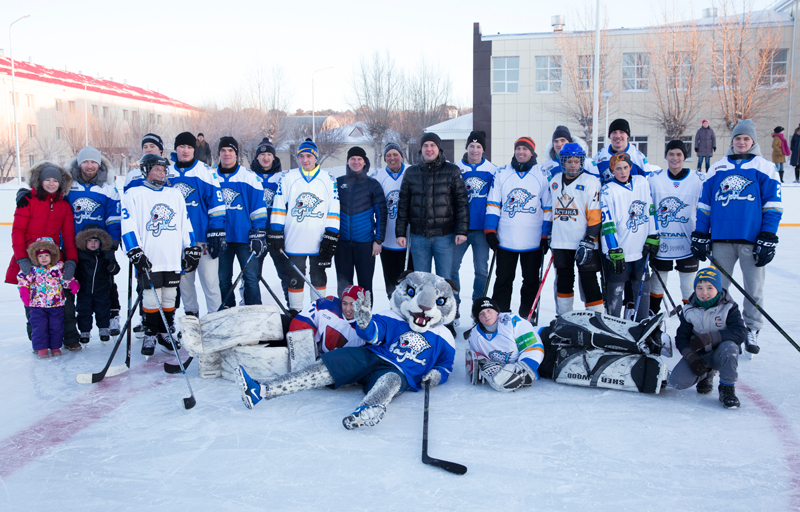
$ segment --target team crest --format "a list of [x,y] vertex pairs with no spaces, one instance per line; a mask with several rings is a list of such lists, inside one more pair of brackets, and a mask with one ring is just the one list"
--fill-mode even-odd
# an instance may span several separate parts
[[680,210],[688,205],[675,197],[665,197],[659,204],[656,216],[657,221],[660,222],[662,227],[666,228],[670,222],[684,223],[688,223],[690,219],[683,217],[678,217],[677,215]]
[[177,230],[176,226],[170,225],[174,217],[175,213],[168,205],[161,203],[157,203],[151,211],[150,219],[146,224],[146,229],[152,232],[154,237],[158,237],[163,231],[172,230]]
[[503,205],[503,211],[508,212],[509,218],[513,218],[518,213],[526,213],[535,214],[537,210],[537,207],[525,208],[526,204],[535,198],[536,196],[521,188],[514,188],[508,195]]
[[755,198],[752,194],[742,195],[742,191],[754,182],[747,179],[740,175],[733,175],[728,176],[721,181],[719,188],[715,195],[715,200],[721,202],[723,207],[727,206],[732,200],[739,200],[754,201]]
[[[197,190],[184,182],[178,182],[173,185],[173,189],[174,188],[180,191],[183,196],[185,200],[194,192]],[[196,207],[200,204],[196,201],[193,200],[186,203],[187,206],[192,206]]]
[[388,215],[390,219],[394,219],[397,217],[399,198],[399,190],[394,190],[389,193],[386,197],[388,210]]
[[504,365],[509,364],[511,357],[511,352],[503,352],[498,350],[494,350],[488,353],[488,359],[499,364]]
[[407,331],[399,336],[398,340],[390,345],[389,351],[397,356],[397,362],[401,363],[407,360],[410,360],[416,363],[424,366],[428,359],[419,359],[418,356],[423,352],[431,348],[431,346],[422,334],[412,331]]
[[557,198],[558,204],[554,209],[554,219],[560,220],[566,222],[570,220],[577,221],[577,217],[579,213],[578,209],[574,206],[574,198],[569,196],[566,192]]
[[88,197],[84,196],[77,199],[72,203],[72,207],[74,215],[74,220],[75,224],[81,224],[85,221],[103,221],[102,215],[93,216],[93,214],[100,206],[101,204]]
[[320,218],[324,217],[322,212],[314,212],[315,208],[322,203],[322,200],[313,194],[308,192],[304,192],[298,196],[295,206],[291,209],[291,215],[297,218],[297,222],[302,222],[307,217]]
[[468,194],[468,199],[471,203],[472,199],[486,197],[486,193],[481,193],[488,183],[488,182],[476,176],[473,176],[466,179],[465,183]]
[[636,200],[632,203],[629,209],[629,216],[626,225],[633,233],[638,232],[638,226],[646,223],[648,219],[647,215],[645,213],[646,206],[644,202]]
[[224,201],[226,205],[226,209],[231,210],[243,210],[243,205],[240,204],[235,206],[232,206],[237,197],[241,196],[241,193],[237,192],[231,188],[221,187],[222,192]]
[[275,196],[275,190],[274,190],[270,188],[264,188],[263,193],[264,191],[264,200],[268,209],[272,208],[272,204]]

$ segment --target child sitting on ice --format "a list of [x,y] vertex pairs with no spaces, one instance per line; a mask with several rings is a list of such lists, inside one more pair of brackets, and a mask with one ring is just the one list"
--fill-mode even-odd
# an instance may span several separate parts
[[738,307],[726,290],[722,288],[722,280],[719,272],[715,267],[712,266],[699,270],[694,280],[695,292],[689,299],[689,303],[683,310],[681,322],[676,334],[675,343],[683,357],[674,368],[669,377],[669,384],[676,389],[685,389],[696,384],[698,393],[703,394],[712,393],[715,372],[720,372],[719,399],[725,408],[737,408],[741,405],[735,394],[735,383],[738,377],[737,371],[740,348],[746,337],[746,328]]
[[63,290],[65,286],[75,295],[79,289],[79,284],[74,278],[65,283],[63,279],[64,270],[59,249],[50,237],[40,238],[27,248],[28,256],[33,264],[31,270],[27,275],[19,271],[17,278],[21,298],[25,306],[29,308],[32,331],[32,346],[40,359],[49,358],[48,347],[52,356],[60,356],[64,335],[64,310],[65,296]]
[[99,330],[101,341],[110,341],[109,330],[111,315],[110,291],[113,281],[113,276],[119,273],[120,268],[115,259],[111,236],[98,225],[88,225],[76,235],[76,245],[79,257],[77,272],[77,276],[80,286],[80,292],[77,296],[76,311],[81,344],[89,344],[93,313]]

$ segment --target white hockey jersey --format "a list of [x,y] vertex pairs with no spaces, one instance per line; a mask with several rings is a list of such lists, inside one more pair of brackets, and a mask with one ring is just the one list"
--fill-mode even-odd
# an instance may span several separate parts
[[295,331],[305,329],[312,329],[314,333],[314,338],[321,354],[340,348],[363,346],[366,342],[357,335],[355,329],[356,325],[355,320],[349,322],[345,319],[341,309],[341,300],[337,297],[328,297],[315,300],[303,311],[297,314],[291,321],[289,331]]
[[685,169],[689,173],[681,179],[675,179],[666,168],[650,175],[649,180],[652,198],[655,209],[655,218],[658,225],[660,240],[660,249],[655,258],[662,260],[674,260],[687,258],[692,256],[691,247],[691,233],[695,230],[697,205],[702,191],[702,181],[696,171],[692,169]]
[[658,229],[655,220],[655,211],[647,179],[641,176],[631,176],[629,184],[622,184],[614,179],[604,185],[601,190],[601,201],[603,253],[608,254],[609,249],[622,248],[624,253],[626,262],[632,262],[641,259],[644,245],[649,234],[658,234]]
[[319,254],[319,245],[326,229],[335,233],[339,233],[340,213],[339,197],[336,181],[328,172],[317,167],[313,175],[308,179],[300,169],[292,169],[282,174],[279,185],[274,198],[270,226],[271,230],[284,231],[285,241],[285,252],[290,255],[310,256]]
[[585,237],[588,225],[599,225],[601,220],[600,207],[600,182],[598,178],[584,171],[570,185],[564,186],[564,172],[555,175],[550,182],[553,208],[553,217],[552,236],[550,244],[551,248],[577,250],[580,241]]
[[543,174],[534,167],[523,175],[519,173],[509,164],[499,170],[489,193],[486,209],[485,229],[496,229],[500,247],[506,250],[517,252],[533,251],[540,247],[541,237],[549,234],[552,221],[552,204],[549,186]]
[[140,246],[152,264],[152,272],[181,272],[183,249],[196,243],[183,196],[180,191],[166,186],[156,191],[144,185],[130,188],[122,197],[122,240],[127,251]]
[[388,211],[385,238],[382,245],[383,250],[404,251],[396,242],[395,229],[397,218],[399,194],[403,179],[404,173],[407,167],[403,162],[400,171],[396,175],[390,172],[387,167],[382,168],[377,171],[374,177],[380,184],[384,192],[386,199]]
[[544,347],[536,329],[528,321],[510,313],[502,313],[498,315],[496,332],[486,333],[480,323],[470,332],[469,343],[470,348],[476,355],[504,365],[509,363],[524,362],[533,370],[538,378],[538,368],[544,357]]

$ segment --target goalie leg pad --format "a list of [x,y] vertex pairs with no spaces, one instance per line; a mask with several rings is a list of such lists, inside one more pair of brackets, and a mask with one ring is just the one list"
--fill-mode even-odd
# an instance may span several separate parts
[[286,334],[286,339],[289,356],[290,372],[296,372],[302,370],[315,362],[317,355],[313,332],[311,329],[302,329],[304,330],[291,331]]
[[472,350],[468,349],[465,352],[465,365],[466,373],[471,384],[476,385],[480,383],[480,370],[478,357]]
[[598,350],[572,352],[556,364],[553,374],[553,380],[559,383],[587,387],[594,387],[656,394],[660,392],[661,382],[667,378],[667,366],[659,356],[640,354],[628,354]]

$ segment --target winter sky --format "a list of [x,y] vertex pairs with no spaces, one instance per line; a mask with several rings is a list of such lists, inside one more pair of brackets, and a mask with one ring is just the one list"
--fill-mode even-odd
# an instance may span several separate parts
[[[32,16],[14,25],[14,58],[51,67],[76,71],[152,89],[197,106],[213,101],[224,103],[234,90],[244,85],[251,70],[260,65],[267,69],[276,64],[285,68],[287,88],[292,91],[291,109],[311,109],[311,75],[314,70],[334,66],[315,75],[315,108],[347,109],[353,71],[361,57],[388,51],[400,69],[413,69],[423,55],[429,63],[449,72],[453,85],[452,103],[470,107],[472,96],[472,44],[473,22],[480,22],[483,34],[542,32],[551,31],[551,15],[566,14],[568,25],[576,20],[578,12],[594,9],[594,0],[522,0],[434,2],[427,1],[377,2],[358,0],[336,2],[311,0],[304,2],[261,0],[128,2],[40,0],[17,2],[5,0],[0,21],[0,45],[9,57],[8,24],[27,13]],[[711,6],[711,0],[625,2],[601,0],[601,9],[607,9],[610,28],[650,26],[666,5],[691,17],[700,17],[702,9]],[[772,0],[752,0],[752,9],[762,9],[772,4]]]

